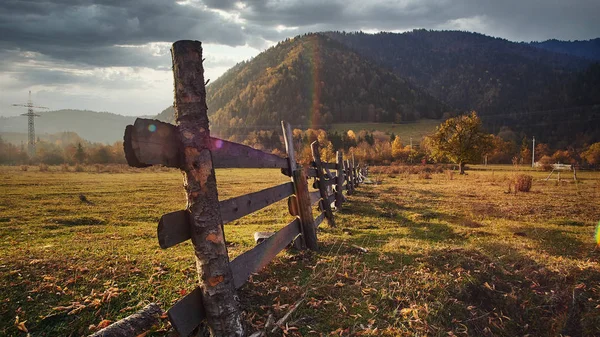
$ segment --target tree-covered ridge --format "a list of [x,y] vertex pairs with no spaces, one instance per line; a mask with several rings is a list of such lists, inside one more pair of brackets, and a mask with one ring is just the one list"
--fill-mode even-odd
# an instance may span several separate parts
[[469,32],[417,30],[401,34],[391,33],[368,34],[330,32],[326,34],[377,63],[388,67],[400,76],[424,88],[432,95],[457,108],[477,110],[481,115],[518,110],[540,109],[544,99],[551,88],[558,87],[572,78],[573,74],[587,66],[589,61],[573,56],[556,53],[529,45]]
[[600,37],[595,39],[580,41],[579,40],[573,41],[563,41],[552,39],[541,42],[531,42],[530,44],[535,47],[559,53],[572,55],[597,61],[600,61]]
[[249,61],[240,63],[207,87],[207,100],[211,121],[218,130],[228,129],[232,132],[239,127],[252,127],[263,128],[277,124],[281,120],[286,120],[294,124],[324,126],[334,122],[398,122],[423,118],[440,118],[448,108],[437,100],[396,75],[375,65],[337,42],[321,34],[310,34],[283,41]]

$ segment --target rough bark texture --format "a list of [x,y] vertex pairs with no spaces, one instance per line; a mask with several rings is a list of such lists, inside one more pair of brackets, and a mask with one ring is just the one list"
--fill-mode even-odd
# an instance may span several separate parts
[[151,303],[138,312],[110,325],[107,327],[89,336],[92,337],[123,337],[136,336],[145,332],[151,329],[153,325],[157,324],[159,321],[159,317],[163,314],[161,309],[156,303]]
[[223,231],[215,176],[210,148],[209,122],[207,115],[206,94],[203,72],[201,43],[197,41],[179,41],[173,44],[172,50],[175,93],[175,107],[178,131],[182,144],[184,183],[188,202],[187,206],[191,213],[191,235],[195,250],[197,269],[208,326],[213,336],[244,336],[244,330],[240,309],[236,294]]

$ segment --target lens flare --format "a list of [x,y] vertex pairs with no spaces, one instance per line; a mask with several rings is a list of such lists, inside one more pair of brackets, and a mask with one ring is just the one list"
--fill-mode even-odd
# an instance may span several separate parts
[[157,128],[156,125],[152,124],[151,123],[148,127],[148,130],[151,132],[155,132]]
[[600,221],[599,221],[597,226],[596,229],[595,238],[597,246],[600,246]]
[[220,149],[222,147],[223,143],[223,141],[219,139],[218,138],[215,142],[215,144],[214,144],[217,149]]

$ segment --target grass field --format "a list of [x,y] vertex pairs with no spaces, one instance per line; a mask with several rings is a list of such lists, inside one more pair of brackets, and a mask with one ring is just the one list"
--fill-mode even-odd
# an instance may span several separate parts
[[[571,335],[600,336],[600,252],[593,234],[600,217],[600,173],[579,172],[579,182],[542,182],[545,173],[529,171],[536,178],[530,193],[506,194],[514,168],[508,166],[487,168],[476,167],[465,177],[448,172],[427,176],[407,173],[370,175],[380,184],[363,184],[336,215],[338,228],[320,227],[320,253],[285,251],[239,291],[251,332],[262,327],[270,312],[279,319],[302,296],[306,300],[289,322],[286,334],[298,335],[481,336],[557,336],[566,328]],[[0,167],[0,335],[25,336],[25,328],[34,336],[88,335],[103,320],[114,321],[129,315],[153,300],[166,309],[195,286],[196,276],[191,242],[165,250],[159,249],[155,229],[161,214],[181,209],[185,203],[181,174],[172,170],[137,170],[120,173],[68,172],[38,172],[33,168],[25,172],[13,167]],[[226,237],[231,258],[253,246],[252,232],[278,229],[291,220],[284,201],[226,226]],[[239,170],[216,170],[222,199],[258,190],[289,180],[276,170]],[[167,335],[168,325],[166,319],[153,335]],[[80,202],[79,195],[84,194],[91,203]],[[354,246],[369,249],[364,254]]]
[[399,136],[407,143],[412,136],[414,142],[418,143],[422,138],[434,132],[436,127],[443,121],[439,120],[422,119],[412,123],[395,124],[383,123],[351,123],[333,124],[331,129],[332,131],[343,132],[350,130],[357,132],[361,130],[366,130],[371,132],[378,131],[389,133],[393,133]]

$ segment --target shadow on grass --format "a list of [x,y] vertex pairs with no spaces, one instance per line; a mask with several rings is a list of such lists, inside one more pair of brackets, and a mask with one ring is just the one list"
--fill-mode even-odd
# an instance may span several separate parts
[[515,232],[533,242],[541,249],[551,255],[572,258],[580,258],[585,256],[590,245],[581,241],[565,230],[530,227],[521,226],[514,228]]
[[[600,278],[600,271],[589,269],[564,275],[553,272],[506,244],[496,243],[488,243],[481,246],[481,250],[464,248],[456,249],[442,249],[434,251],[421,259],[426,265],[444,274],[456,275],[455,280],[446,290],[450,298],[457,300],[445,303],[438,316],[432,319],[431,324],[451,325],[454,320],[459,320],[475,335],[515,336],[524,335],[546,336],[564,334],[574,336],[597,336],[600,332],[600,317],[595,312],[594,303],[600,299],[597,293],[597,282]],[[576,285],[581,283],[588,284],[589,289],[581,291],[574,302],[572,295]]]

